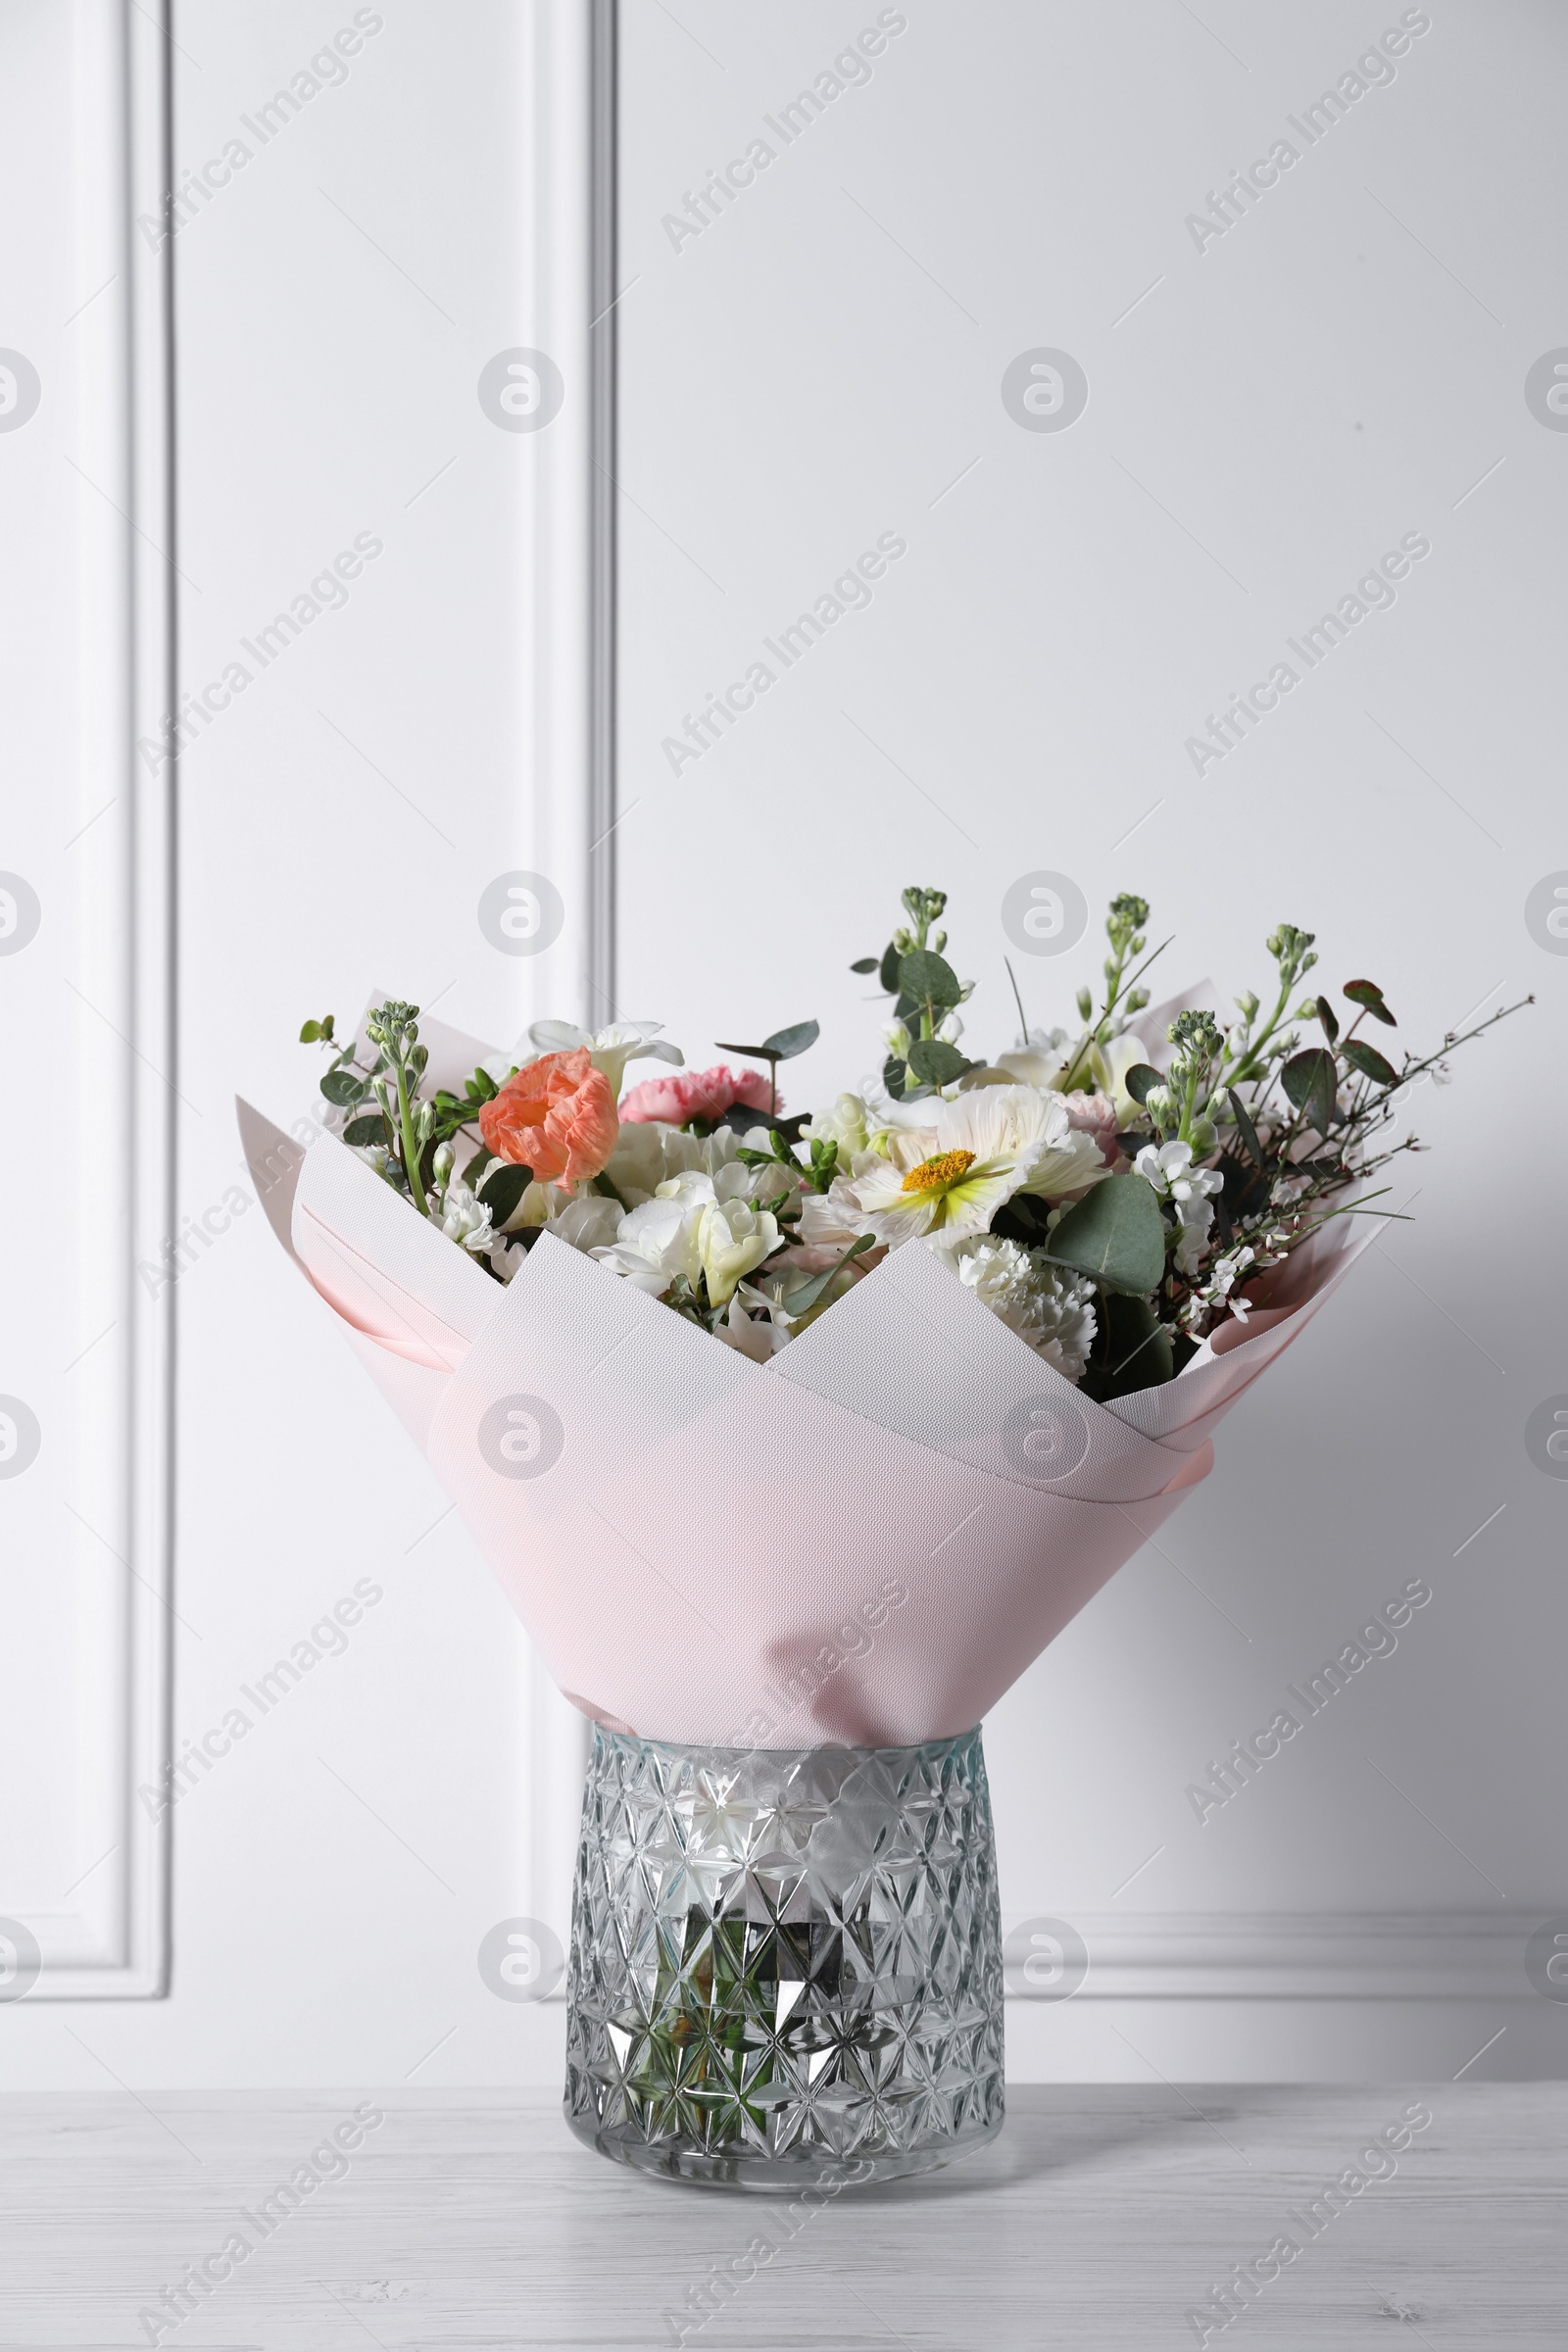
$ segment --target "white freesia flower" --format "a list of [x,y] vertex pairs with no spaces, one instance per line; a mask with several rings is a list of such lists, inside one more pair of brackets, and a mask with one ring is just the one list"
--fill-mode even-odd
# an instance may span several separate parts
[[1096,1331],[1095,1290],[1093,1282],[1051,1264],[1039,1250],[1027,1250],[1009,1239],[978,1234],[946,1247],[934,1242],[929,1245],[987,1307],[1067,1379],[1077,1382],[1085,1370]]
[[664,1122],[622,1122],[614,1149],[604,1172],[630,1209],[652,1199],[662,1182],[683,1172],[708,1168],[709,1162],[703,1143],[715,1140],[699,1138]]
[[1134,1164],[1137,1173],[1145,1177],[1162,1199],[1170,1200],[1177,1208],[1183,1233],[1173,1257],[1177,1270],[1190,1276],[1199,1270],[1212,1220],[1212,1197],[1223,1189],[1223,1178],[1218,1172],[1195,1167],[1193,1146],[1172,1140],[1159,1146],[1148,1145],[1139,1152]]
[[554,1237],[582,1251],[591,1252],[615,1241],[626,1213],[614,1200],[584,1192],[566,1201],[559,1213],[551,1218],[548,1229]]
[[547,1020],[532,1023],[526,1036],[535,1054],[587,1049],[594,1066],[606,1075],[615,1099],[620,1099],[627,1060],[653,1056],[681,1067],[685,1061],[681,1051],[661,1038],[662,1023],[643,1021],[617,1022],[592,1034],[564,1021]]
[[841,1159],[847,1164],[853,1153],[870,1149],[866,1103],[859,1095],[845,1092],[839,1095],[831,1108],[815,1113],[801,1131],[807,1141],[835,1142],[838,1146]]
[[654,1197],[624,1215],[612,1242],[589,1245],[593,1256],[655,1296],[662,1296],[680,1275],[694,1291],[705,1275],[710,1304],[726,1304],[741,1279],[779,1247],[782,1237],[774,1216],[755,1209],[746,1195],[752,1172],[732,1161],[710,1175],[704,1169],[687,1170],[661,1183]]
[[755,1210],[746,1200],[720,1198],[704,1207],[698,1227],[697,1248],[710,1304],[716,1306],[730,1301],[741,1279],[762,1263],[779,1247],[782,1237],[776,1220],[770,1212]]
[[663,1183],[653,1198],[637,1205],[622,1220],[613,1243],[593,1248],[592,1256],[657,1298],[662,1295],[682,1275],[694,1290],[702,1268],[697,1242],[702,1215],[712,1200],[711,1181],[701,1171],[692,1171]]

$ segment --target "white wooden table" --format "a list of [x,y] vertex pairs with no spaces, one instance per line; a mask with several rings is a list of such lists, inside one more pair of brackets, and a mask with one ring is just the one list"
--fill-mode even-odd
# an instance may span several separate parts
[[[1292,2233],[1303,2250],[1205,2340],[1316,2346],[1561,2347],[1568,2343],[1568,2090],[1561,2085],[1455,2084],[1421,2090],[1014,2089],[1003,2138],[969,2165],[924,2181],[846,2194],[817,2210],[640,2180],[578,2148],[549,2097],[493,2093],[389,2094],[353,2154],[318,2159],[319,2186],[263,2205],[351,2115],[363,2094],[186,2094],[0,2099],[0,2347],[265,2347],[267,2352],[447,2352],[468,2347],[788,2347],[790,2352],[1000,2352],[1196,2344],[1210,2288]],[[1347,2196],[1314,2238],[1296,2216],[1419,2098],[1433,2116],[1388,2177]],[[240,2230],[255,2249],[178,2320],[159,2300]],[[690,2297],[718,2269],[733,2284],[703,2326]]]

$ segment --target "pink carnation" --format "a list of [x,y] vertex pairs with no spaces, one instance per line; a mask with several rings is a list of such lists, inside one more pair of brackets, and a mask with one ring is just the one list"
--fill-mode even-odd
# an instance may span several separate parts
[[[618,1106],[621,1122],[643,1123],[657,1121],[682,1127],[697,1118],[713,1125],[737,1102],[766,1115],[769,1111],[769,1082],[765,1073],[755,1069],[734,1070],[721,1063],[702,1072],[682,1071],[647,1080],[631,1090]],[[782,1101],[773,1103],[773,1109],[782,1109]]]
[[1074,1093],[1063,1096],[1071,1129],[1089,1134],[1099,1147],[1103,1166],[1112,1168],[1122,1156],[1117,1140],[1118,1125],[1114,1106],[1102,1091],[1090,1094]]

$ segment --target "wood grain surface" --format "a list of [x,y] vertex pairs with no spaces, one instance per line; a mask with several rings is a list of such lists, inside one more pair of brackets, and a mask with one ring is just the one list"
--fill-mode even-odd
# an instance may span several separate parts
[[[1568,2091],[1559,2085],[1462,2083],[1417,2089],[1016,2088],[1003,2136],[967,2165],[918,2182],[842,2194],[819,2209],[641,2180],[579,2148],[550,2098],[534,2094],[166,2094],[0,2099],[0,2347],[166,2345],[287,2352],[505,2352],[508,2347],[788,2347],[790,2352],[1031,2352],[1250,2341],[1309,2352],[1320,2346],[1561,2347],[1568,2343]],[[1432,2116],[1387,2177],[1354,2190],[1312,2235],[1302,2209],[1418,2100]],[[1283,2234],[1301,2249],[1224,2328],[1210,2309],[1206,2340],[1191,2314]],[[240,2231],[252,2250],[179,2319],[160,2299]],[[357,2109],[382,2117],[346,2158],[331,2139]],[[705,2322],[694,2296],[722,2275]],[[274,2193],[295,2179],[296,2206]]]

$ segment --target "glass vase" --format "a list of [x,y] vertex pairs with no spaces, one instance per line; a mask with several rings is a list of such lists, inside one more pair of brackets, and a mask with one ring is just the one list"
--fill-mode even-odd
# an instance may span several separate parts
[[922,2172],[965,2156],[996,2136],[1004,2118],[1003,1967],[994,1838],[980,1732],[910,1747],[782,1750],[681,1746],[595,1729],[587,1780],[572,1915],[565,2109],[572,2131],[604,2155],[650,2173],[741,2189],[845,2185]]

